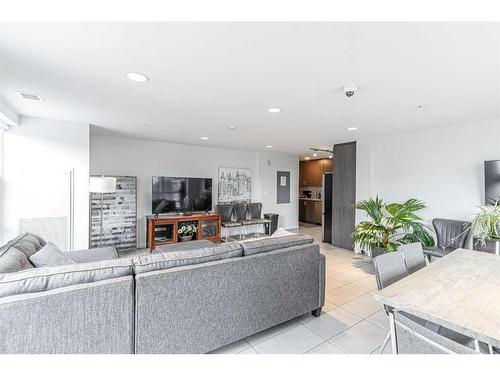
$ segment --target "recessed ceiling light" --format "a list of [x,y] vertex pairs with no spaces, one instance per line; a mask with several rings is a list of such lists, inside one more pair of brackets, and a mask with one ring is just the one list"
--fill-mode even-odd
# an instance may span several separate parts
[[268,112],[273,113],[278,113],[282,110],[279,108],[270,108],[269,107]]
[[200,140],[208,140],[208,137],[204,136],[200,138],[202,139]]
[[143,127],[150,127],[153,125],[149,124],[143,124]]
[[317,157],[317,153],[315,153],[317,152],[313,153],[313,157]]
[[141,82],[141,83],[149,81],[149,78],[145,75],[141,73],[135,72],[128,72],[127,74],[126,72],[126,77],[131,80],[135,82]]
[[333,157],[333,155],[330,155],[329,158],[332,159]]
[[303,159],[307,160],[310,160],[310,157],[307,156]]
[[350,127],[348,128],[347,129],[347,130],[352,131],[354,131],[358,130],[358,127]]
[[237,126],[232,125],[234,126],[229,126],[228,129],[229,131],[233,132],[237,130],[238,129]]
[[268,148],[272,148],[274,146],[271,145],[267,145],[264,147]]

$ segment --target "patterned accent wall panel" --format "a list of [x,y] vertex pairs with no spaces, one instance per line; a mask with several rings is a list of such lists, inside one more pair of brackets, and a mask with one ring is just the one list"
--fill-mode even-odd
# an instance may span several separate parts
[[101,222],[101,193],[90,193],[90,248],[113,246],[119,251],[133,249],[137,249],[137,178],[134,176],[108,176],[111,177],[116,177],[116,193],[106,193],[102,195],[102,215],[103,219],[102,232],[102,243],[100,234]]

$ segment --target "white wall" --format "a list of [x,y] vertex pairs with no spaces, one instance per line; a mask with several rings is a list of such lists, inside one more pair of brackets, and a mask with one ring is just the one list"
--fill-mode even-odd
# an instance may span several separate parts
[[[422,212],[422,216],[428,221],[435,217],[441,217],[453,219],[464,219],[475,212],[478,205],[484,204],[484,161],[500,159],[500,120],[484,122],[375,138],[357,141],[357,201],[377,194],[386,201],[403,201],[412,197],[422,200],[428,205]],[[362,216],[358,213],[358,221]]]
[[[281,219],[280,223],[290,229],[298,227],[297,207],[298,191],[298,158],[272,153],[266,153],[265,160],[271,160],[271,168],[262,169],[265,172],[261,175],[261,164],[262,160],[260,152],[234,150],[217,148],[140,140],[134,139],[91,134],[90,151],[90,168],[91,174],[120,175],[137,176],[138,190],[137,202],[138,220],[138,234],[139,246],[145,246],[145,215],[151,214],[151,192],[152,176],[208,177],[213,179],[213,208],[217,204],[218,190],[217,186],[218,172],[218,167],[233,167],[250,168],[252,172],[252,201],[263,201],[263,211],[280,213]],[[292,187],[292,199],[294,203],[289,205],[275,205],[275,198],[276,171],[278,170],[291,170],[295,187]],[[272,199],[274,190],[274,202]]]
[[[8,240],[20,233],[20,219],[40,218],[69,217],[69,171],[73,169],[75,174],[74,208],[75,228],[74,249],[87,248],[88,241],[89,211],[88,177],[89,171],[89,125],[27,117],[20,117],[20,127],[10,129],[4,135],[3,157],[4,161],[3,198],[3,239]],[[64,242],[57,244],[67,250],[69,244]]]
[[[279,214],[279,221],[278,226],[288,229],[294,229],[298,228],[298,194],[299,190],[298,181],[299,162],[298,157],[282,154],[266,152],[260,152],[260,181],[262,193],[261,200],[263,204],[263,209],[264,213],[275,213]],[[290,203],[286,204],[276,204],[277,192],[277,171],[290,171]]]

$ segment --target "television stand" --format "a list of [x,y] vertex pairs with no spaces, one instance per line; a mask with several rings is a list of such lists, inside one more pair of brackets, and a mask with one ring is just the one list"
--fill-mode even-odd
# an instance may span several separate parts
[[178,230],[179,224],[183,222],[193,222],[197,227],[197,232],[192,240],[209,240],[216,243],[220,243],[221,237],[221,218],[219,214],[213,213],[189,213],[188,215],[184,214],[167,216],[149,215],[146,216],[146,245],[152,253],[157,246],[179,242]]

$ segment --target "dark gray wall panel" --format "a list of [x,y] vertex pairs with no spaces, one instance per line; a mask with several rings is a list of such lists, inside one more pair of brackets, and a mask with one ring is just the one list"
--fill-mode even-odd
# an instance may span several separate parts
[[[290,172],[288,171],[277,171],[277,204],[290,203]],[[283,185],[282,182],[284,183]]]
[[352,142],[342,144],[334,145],[333,152],[333,161],[334,165],[333,169],[332,216],[332,243],[334,246],[354,250],[353,241],[351,235],[354,229],[355,223],[355,211],[354,207],[356,196],[356,142]]

